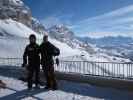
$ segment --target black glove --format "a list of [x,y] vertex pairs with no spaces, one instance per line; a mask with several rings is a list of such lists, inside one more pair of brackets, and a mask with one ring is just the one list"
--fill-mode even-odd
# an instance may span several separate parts
[[58,67],[59,65],[59,60],[60,59],[56,58],[56,63]]
[[23,68],[27,66],[26,65],[24,62],[22,65]]

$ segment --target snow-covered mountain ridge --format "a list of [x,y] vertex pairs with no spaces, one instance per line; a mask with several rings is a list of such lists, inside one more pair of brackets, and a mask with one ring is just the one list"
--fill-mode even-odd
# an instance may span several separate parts
[[[113,62],[124,62],[129,62],[129,60],[118,57],[113,56],[109,56],[106,54],[102,53],[98,53],[97,50],[98,48],[95,46],[87,43],[87,44],[77,39],[73,32],[69,30],[66,26],[62,25],[56,25],[46,30],[44,26],[36,19],[33,17],[31,12],[29,8],[20,0],[1,0],[0,3],[0,14],[1,12],[0,19],[0,46],[2,47],[0,50],[0,57],[22,57],[22,55],[24,48],[26,45],[28,41],[27,39],[30,34],[34,34],[37,36],[39,45],[41,43],[43,34],[47,32],[50,37],[50,41],[58,47],[60,48],[61,52],[60,58],[62,59],[69,60],[85,60],[94,61]],[[10,49],[10,53],[9,51]]]

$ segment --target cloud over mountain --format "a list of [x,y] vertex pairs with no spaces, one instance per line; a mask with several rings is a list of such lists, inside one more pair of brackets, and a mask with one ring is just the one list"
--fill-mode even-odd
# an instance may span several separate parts
[[72,26],[72,29],[76,31],[78,33],[83,33],[80,35],[84,35],[84,33],[88,33],[86,35],[93,37],[97,37],[110,36],[116,36],[120,35],[125,36],[132,36],[133,38],[133,12],[132,14],[133,10],[133,5],[129,5],[131,6],[127,6],[110,12],[106,13],[103,14],[95,17],[89,18],[86,19],[79,22]]

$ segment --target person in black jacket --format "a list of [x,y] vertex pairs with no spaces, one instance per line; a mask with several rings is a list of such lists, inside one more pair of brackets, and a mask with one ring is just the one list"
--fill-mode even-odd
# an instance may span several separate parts
[[36,42],[36,36],[32,34],[32,36],[31,34],[29,38],[30,44],[26,46],[23,56],[23,67],[26,67],[28,72],[28,78],[27,76],[28,82],[28,89],[32,89],[33,80],[32,80],[34,73],[35,75],[35,85],[37,89],[39,86],[39,79],[40,65],[40,61],[39,50],[39,46]]
[[43,38],[43,41],[41,45],[40,46],[41,59],[41,63],[43,70],[46,80],[46,85],[45,89],[49,89],[50,88],[54,90],[58,89],[57,88],[57,84],[54,71],[54,62],[53,58],[54,56],[58,56],[60,54],[60,50],[48,41],[48,37],[46,34]]

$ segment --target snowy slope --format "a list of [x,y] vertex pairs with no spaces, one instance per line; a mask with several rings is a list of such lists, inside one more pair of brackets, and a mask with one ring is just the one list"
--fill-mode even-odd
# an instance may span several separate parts
[[20,57],[18,58],[22,57],[22,53],[24,52],[24,48],[28,42],[28,41],[27,37],[28,38],[30,34],[35,34],[37,37],[38,38],[40,39],[42,36],[37,34],[37,33],[32,30],[23,24],[12,20],[13,19],[9,19],[5,20],[0,20],[0,35],[1,33],[0,40],[0,57]]
[[[0,57],[21,57],[23,52],[24,48],[28,42],[28,41],[27,37],[28,38],[30,34],[34,34],[36,35],[38,39],[38,42],[40,45],[41,41],[41,40],[43,36],[41,34],[37,34],[37,33],[30,29],[26,26],[18,22],[14,21],[10,19],[7,20],[0,20],[0,31],[1,35],[0,40],[0,46],[4,48],[2,48],[0,49],[1,53],[0,51]],[[50,39],[51,42],[55,44],[55,45],[61,49],[61,55],[66,56],[71,55],[69,54],[73,55],[77,55],[79,52],[79,50],[73,49],[66,44],[64,43],[62,43],[54,39]],[[10,53],[9,51],[10,49]]]
[[[28,42],[28,38],[30,34],[34,34],[36,35],[38,40],[36,41],[40,44],[42,40],[43,35],[42,34],[38,34],[23,24],[19,22],[15,21],[11,19],[6,19],[8,20],[0,20],[0,45],[2,48],[0,50],[0,57],[16,57],[21,58],[25,47]],[[73,48],[66,43],[64,42],[58,41],[57,39],[49,38],[50,42],[51,42],[56,46],[59,48],[60,48],[61,52],[60,58],[66,60],[82,60],[95,61],[110,62],[114,62],[113,57],[109,56],[105,54],[90,54],[85,50],[78,47],[74,48]],[[129,60],[127,59],[118,58],[118,59],[114,61],[123,62],[121,61],[129,62]],[[10,49],[10,53],[9,51]]]
[[[0,20],[0,31],[1,35],[0,40],[0,45],[2,48],[0,49],[1,53],[0,51],[0,57],[21,57],[23,52],[24,48],[28,42],[28,38],[30,34],[34,34],[36,35],[38,39],[38,43],[40,44],[42,40],[42,37],[44,37],[40,34],[38,34],[23,24],[12,20],[13,19],[10,19],[6,20]],[[79,54],[80,51],[76,49],[72,49],[71,47],[64,43],[62,43],[54,39],[50,39],[51,42],[55,44],[55,45],[61,49],[61,56],[67,56],[71,55],[71,56]],[[9,51],[10,49],[10,53]]]
[[23,24],[12,20],[13,19],[8,19],[6,20],[0,20],[0,29],[1,35],[2,33],[5,37],[5,35],[10,36],[14,36],[17,37],[15,36],[26,38],[27,36],[28,38],[30,34],[34,34],[38,36],[40,36],[36,34],[38,33],[36,33],[32,30]]

